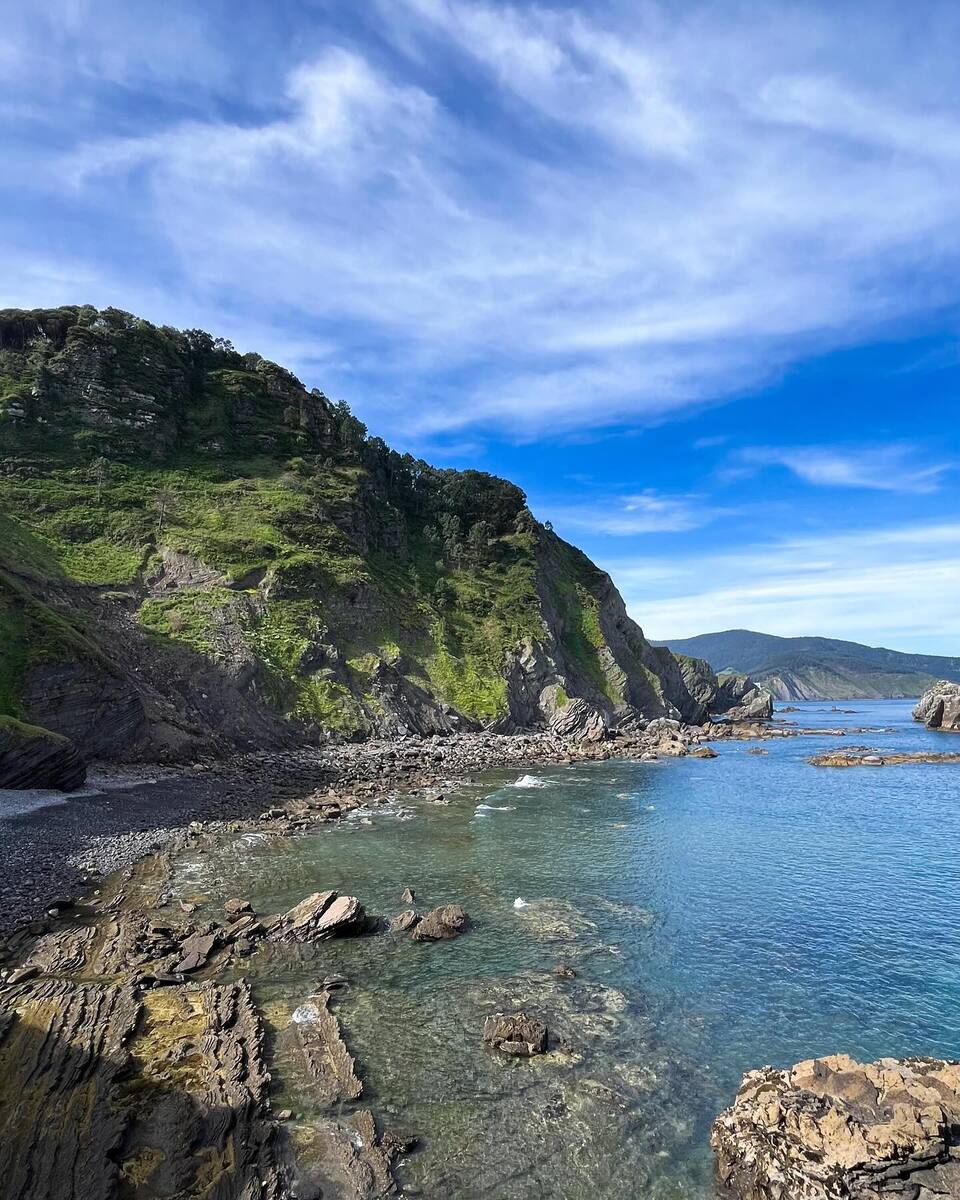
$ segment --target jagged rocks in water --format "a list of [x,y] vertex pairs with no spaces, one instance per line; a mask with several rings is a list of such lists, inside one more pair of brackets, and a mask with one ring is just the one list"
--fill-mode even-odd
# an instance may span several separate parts
[[495,1014],[485,1019],[483,1033],[483,1041],[506,1054],[521,1057],[528,1057],[545,1052],[547,1048],[548,1031],[545,1022],[521,1012],[514,1014]]
[[458,937],[467,927],[469,919],[464,909],[459,904],[450,904],[435,908],[422,917],[413,930],[413,938],[418,941],[439,940],[447,940]]
[[396,916],[390,922],[390,930],[396,932],[407,932],[415,927],[419,922],[421,918],[415,909],[406,909]]
[[355,897],[338,895],[334,890],[311,894],[289,911],[273,919],[272,923],[265,922],[270,940],[280,941],[309,942],[331,937],[361,932],[366,925],[366,917],[363,907]]
[[913,711],[914,719],[921,721],[929,728],[951,732],[960,732],[960,683],[941,680],[925,692]]
[[67,738],[45,729],[25,724],[9,717],[0,716],[0,788],[20,789],[25,788],[53,788],[71,792],[81,786],[86,778],[86,766],[75,745]]
[[864,1066],[844,1054],[804,1061],[785,1071],[768,1067],[746,1074],[731,1108],[716,1119],[711,1137],[719,1178],[727,1194],[742,1200],[856,1200],[960,1198],[960,1063],[931,1059],[883,1059]]

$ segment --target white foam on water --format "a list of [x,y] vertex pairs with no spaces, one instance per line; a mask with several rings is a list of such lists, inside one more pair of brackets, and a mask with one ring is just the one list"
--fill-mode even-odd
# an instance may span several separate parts
[[529,905],[528,902],[521,897],[517,897],[512,904],[515,909],[522,909],[530,906]]
[[509,785],[515,788],[545,788],[549,786],[548,782],[535,776],[525,774],[513,783]]
[[295,1009],[291,1016],[290,1020],[292,1024],[302,1025],[309,1024],[316,1024],[320,1018],[320,1011],[318,1007],[311,1003],[306,1003]]
[[476,807],[475,812],[504,812],[515,811],[515,806],[510,805],[496,806],[485,803],[480,804]]

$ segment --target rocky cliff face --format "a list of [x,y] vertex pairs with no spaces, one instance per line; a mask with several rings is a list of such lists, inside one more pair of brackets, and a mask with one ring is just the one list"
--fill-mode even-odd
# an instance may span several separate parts
[[923,721],[928,728],[953,732],[960,732],[960,684],[944,680],[938,682],[924,693],[913,712],[914,719]]
[[80,754],[70,740],[46,730],[26,725],[8,717],[0,717],[0,788],[48,788],[71,791],[81,786],[86,778],[86,768]]
[[601,737],[611,727],[661,715],[698,723],[729,699],[705,664],[686,668],[667,650],[649,646],[608,576],[533,518],[516,486],[480,472],[442,471],[385,447],[348,412],[279,367],[199,332],[158,328],[118,310],[66,309],[0,313],[0,712],[62,733],[92,756],[118,759],[181,758],[197,753],[332,737],[444,733],[460,729],[552,729],[569,736]]

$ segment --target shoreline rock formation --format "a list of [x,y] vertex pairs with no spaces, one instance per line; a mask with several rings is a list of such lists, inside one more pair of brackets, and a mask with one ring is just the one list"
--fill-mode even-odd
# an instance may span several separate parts
[[0,789],[47,788],[71,792],[82,786],[86,779],[87,767],[73,742],[58,734],[0,715]]
[[[391,450],[350,413],[279,366],[200,331],[162,328],[118,310],[79,306],[0,313],[0,369],[7,391],[0,399],[0,714],[60,734],[89,760],[184,763],[197,757],[354,739],[536,730],[591,741],[657,716],[700,725],[711,713],[769,715],[749,683],[720,685],[707,663],[688,663],[646,640],[609,576],[533,516],[517,486],[482,472],[442,470]],[[37,780],[27,752],[17,754],[11,778]]]
[[783,1071],[768,1066],[745,1075],[732,1106],[717,1118],[710,1137],[723,1193],[740,1200],[929,1200],[960,1197],[960,1063],[927,1058],[885,1059],[866,1065],[840,1054],[803,1062]]
[[949,732],[960,732],[960,683],[941,680],[925,692],[913,711],[913,719],[924,722],[927,728]]

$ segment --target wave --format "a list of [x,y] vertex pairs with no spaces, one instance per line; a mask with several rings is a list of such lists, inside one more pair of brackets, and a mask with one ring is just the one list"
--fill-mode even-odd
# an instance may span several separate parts
[[531,775],[525,774],[509,786],[516,788],[544,788],[549,786],[547,781]]
[[476,806],[475,812],[504,812],[515,811],[515,806],[510,805],[496,806],[488,804],[484,802]]

